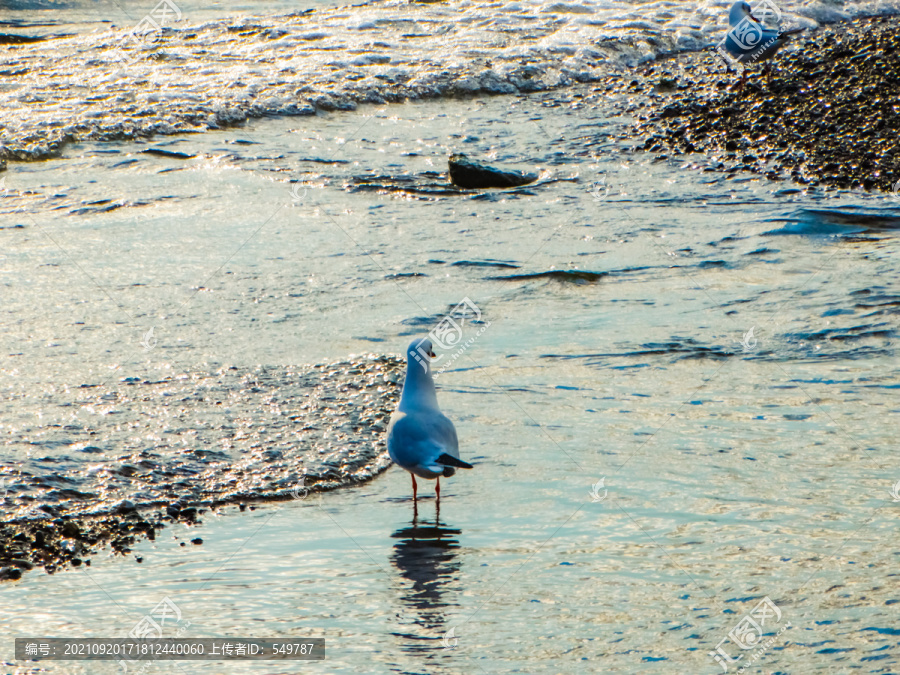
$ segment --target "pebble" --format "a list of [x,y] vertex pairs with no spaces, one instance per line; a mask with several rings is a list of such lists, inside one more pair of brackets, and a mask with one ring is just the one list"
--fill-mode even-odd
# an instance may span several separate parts
[[123,514],[132,512],[136,511],[136,506],[132,501],[128,500],[123,500],[114,507],[114,512]]
[[0,570],[0,581],[9,580],[17,580],[21,578],[22,574],[21,570],[17,568],[13,567],[2,567]]

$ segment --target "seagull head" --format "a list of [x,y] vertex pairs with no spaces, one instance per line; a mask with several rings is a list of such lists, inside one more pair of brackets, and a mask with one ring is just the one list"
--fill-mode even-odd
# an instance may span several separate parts
[[738,0],[731,8],[729,16],[729,23],[731,26],[735,26],[746,17],[749,17],[755,21],[757,20],[752,14],[751,7],[749,3],[744,0]]
[[431,340],[427,338],[422,339],[417,339],[412,342],[409,347],[410,351],[414,350],[421,355],[426,355],[431,358],[433,358],[437,355],[433,352],[433,346]]
[[417,338],[411,342],[407,350],[408,363],[411,368],[413,362],[417,362],[427,373],[430,359],[436,357],[433,348],[431,340],[427,338]]

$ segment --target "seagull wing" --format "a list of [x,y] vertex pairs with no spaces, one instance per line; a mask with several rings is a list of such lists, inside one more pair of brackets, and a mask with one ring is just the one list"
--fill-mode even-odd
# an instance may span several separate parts
[[453,469],[449,468],[451,460],[439,461],[443,454],[458,460],[458,441],[455,429],[451,421],[438,410],[430,410],[411,413],[395,412],[390,421],[387,440],[389,453],[394,462],[409,471],[426,478],[432,478],[441,475],[452,475]]

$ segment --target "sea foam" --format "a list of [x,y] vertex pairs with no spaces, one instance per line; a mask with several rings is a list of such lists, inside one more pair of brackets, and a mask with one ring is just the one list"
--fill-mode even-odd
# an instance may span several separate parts
[[[30,44],[6,46],[0,61],[4,82],[0,96],[0,160],[34,160],[57,155],[65,143],[83,139],[120,140],[213,129],[240,123],[251,117],[313,114],[319,111],[350,110],[362,103],[376,104],[428,97],[531,92],[604,79],[611,71],[634,67],[663,55],[712,47],[724,34],[730,0],[643,3],[607,0],[572,2],[478,2],[459,0],[434,4],[380,2],[272,17],[232,17],[193,25],[187,12],[178,21],[163,26],[157,40],[149,44],[127,42],[128,27]],[[900,0],[869,0],[805,4],[799,0],[781,0],[785,24],[815,29],[819,24],[868,14],[900,13]]]

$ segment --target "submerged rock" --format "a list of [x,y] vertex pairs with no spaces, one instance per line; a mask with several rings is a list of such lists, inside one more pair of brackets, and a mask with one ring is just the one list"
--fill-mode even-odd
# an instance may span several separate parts
[[175,159],[191,159],[196,157],[196,155],[174,151],[171,151],[160,148],[149,148],[141,151],[141,154],[149,154],[157,156]]
[[114,508],[114,512],[118,513],[123,514],[131,513],[136,511],[136,505],[131,501],[126,499],[116,504]]
[[596,272],[576,269],[574,270],[552,270],[538,273],[518,274],[488,277],[489,280],[512,281],[525,281],[545,278],[561,282],[566,282],[579,284],[584,283],[593,283],[598,281],[609,274],[605,272]]
[[505,188],[516,187],[534,182],[538,178],[537,174],[501,170],[471,159],[464,154],[453,154],[449,160],[449,173],[451,181],[456,186],[468,189],[497,188]]

